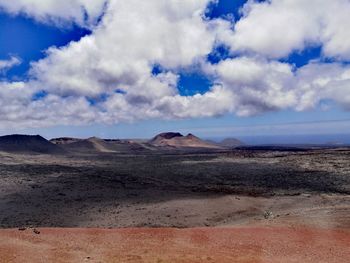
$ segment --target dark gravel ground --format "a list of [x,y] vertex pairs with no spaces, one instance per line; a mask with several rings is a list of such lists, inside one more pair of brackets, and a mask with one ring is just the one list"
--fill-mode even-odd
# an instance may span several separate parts
[[[350,149],[320,149],[300,151],[270,151],[240,150],[223,152],[195,153],[178,152],[124,154],[111,154],[59,155],[55,156],[45,155],[17,155],[0,153],[0,227],[39,226],[58,226],[62,227],[85,226],[99,226],[98,221],[103,217],[124,213],[122,223],[113,220],[112,226],[132,226],[136,224],[130,217],[129,210],[147,209],[151,214],[156,205],[174,200],[185,199],[217,198],[227,195],[263,198],[273,198],[285,196],[299,196],[303,194],[317,195],[321,194],[346,196],[350,195]],[[171,215],[162,214],[158,217],[170,217]],[[153,220],[151,226],[158,224]]]

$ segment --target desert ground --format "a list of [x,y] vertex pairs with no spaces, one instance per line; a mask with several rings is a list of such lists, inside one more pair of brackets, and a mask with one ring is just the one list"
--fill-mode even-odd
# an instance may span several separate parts
[[66,152],[58,154],[25,154],[0,152],[0,228],[0,262],[39,262],[246,262],[350,262],[350,149],[345,147],[332,149],[286,150],[237,149],[220,151],[147,151],[138,149],[122,152]]
[[241,227],[239,228],[201,228],[179,229],[170,228],[154,229],[149,228],[135,229],[55,229],[40,229],[40,234],[35,234],[30,230],[19,231],[15,230],[5,230],[1,232],[0,247],[1,262],[57,262],[61,263],[70,262],[164,262],[217,262],[230,263],[235,262],[254,263],[269,262],[274,263],[289,262],[298,263],[303,262],[348,263],[350,255],[349,242],[350,242],[349,231],[319,229],[315,228],[259,227]]

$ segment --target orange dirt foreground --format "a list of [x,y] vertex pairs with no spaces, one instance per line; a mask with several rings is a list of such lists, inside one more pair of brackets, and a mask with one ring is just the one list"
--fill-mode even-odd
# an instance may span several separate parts
[[274,227],[244,227],[240,228],[208,228],[186,229],[112,229],[108,230],[96,229],[38,229],[35,234],[32,228],[21,231],[16,229],[0,231],[0,262],[27,262],[125,262],[250,262],[279,262],[322,262],[333,263],[350,262],[350,230],[335,230],[300,228]]

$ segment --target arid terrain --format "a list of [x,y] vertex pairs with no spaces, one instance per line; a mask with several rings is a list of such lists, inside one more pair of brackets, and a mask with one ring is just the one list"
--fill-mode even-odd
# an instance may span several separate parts
[[259,227],[251,227],[236,228],[201,228],[179,229],[171,228],[153,229],[149,228],[117,229],[40,229],[40,234],[36,234],[29,230],[21,231],[15,230],[2,230],[0,238],[0,262],[56,262],[60,263],[73,262],[106,262],[110,263],[119,262],[157,262],[185,262],[198,263],[203,262],[212,263],[217,262],[230,263],[234,262],[255,263],[267,262],[272,263],[290,262],[297,263],[304,262],[321,263],[348,263],[350,256],[349,244],[350,240],[350,231],[332,230],[313,228]]
[[[0,152],[0,227],[5,230],[0,231],[0,262],[22,262],[26,255],[31,255],[33,262],[47,262],[57,255],[57,262],[66,262],[64,258],[73,262],[182,262],[233,262],[234,257],[240,262],[349,262],[350,256],[350,148],[287,149],[217,149],[174,149],[167,147],[158,150],[144,142],[101,141],[94,137],[88,141],[69,141],[68,145],[61,140],[55,142],[61,149],[53,154],[33,152]],[[93,240],[93,250],[86,249]],[[164,251],[154,248],[162,246]]]

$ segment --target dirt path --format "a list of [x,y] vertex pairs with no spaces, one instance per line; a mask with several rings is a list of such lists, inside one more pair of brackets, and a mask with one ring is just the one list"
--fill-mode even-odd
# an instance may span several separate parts
[[0,230],[0,262],[25,262],[30,263],[45,262],[229,262],[245,262],[249,263],[266,262],[274,263],[287,262],[322,262],[333,263],[350,262],[350,230],[332,230],[308,228],[266,227],[243,227],[241,228],[211,228],[181,229],[112,229],[108,230],[96,229],[37,229],[41,232],[36,234],[32,229],[21,230]]

